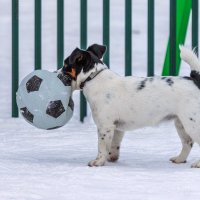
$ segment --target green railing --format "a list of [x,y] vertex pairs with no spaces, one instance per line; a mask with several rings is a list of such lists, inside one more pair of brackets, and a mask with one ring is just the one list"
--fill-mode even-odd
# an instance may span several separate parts
[[192,0],[192,47],[194,50],[194,47],[197,54],[198,56],[198,35],[199,31],[198,30],[198,0]]
[[[184,43],[191,9],[192,11],[192,48],[196,47],[196,51],[198,54],[198,0],[169,0],[170,4],[170,25],[169,42],[167,47],[165,60],[163,68],[163,75],[177,75],[179,71],[180,61],[178,50],[179,43]],[[19,33],[18,29],[19,23],[19,15],[18,11],[19,4],[19,0],[12,0],[12,117],[18,117],[18,112],[16,102],[16,92],[18,87],[19,65]],[[132,4],[132,0],[125,0],[125,49],[124,47],[125,55],[125,75],[127,76],[132,74],[132,49],[134,46],[132,48]],[[148,40],[147,49],[147,76],[154,76],[154,9],[155,5],[154,0],[148,0],[147,5],[148,9],[147,22],[148,25],[147,30],[147,42]],[[41,34],[42,27],[41,23],[42,15],[41,9],[42,5],[42,0],[35,0],[35,69],[42,69],[42,47],[41,43],[42,39]],[[57,64],[58,68],[62,67],[64,56],[64,0],[57,0]],[[103,29],[102,38],[103,44],[107,46],[107,51],[103,60],[110,68],[110,0],[102,0],[103,7],[103,11],[102,15],[103,19]],[[87,48],[87,0],[80,0],[80,46],[83,50]],[[82,92],[81,91],[80,100],[80,119],[82,122],[87,114],[87,104]]]
[[41,69],[41,64],[42,66],[41,61],[42,63],[41,56],[42,58],[41,51],[42,51],[41,46],[41,5],[42,7],[41,2],[42,4],[41,0],[35,0],[35,48],[34,46],[35,54],[35,70],[40,69]]
[[132,74],[132,0],[126,0],[125,3],[125,75],[127,76]]
[[[81,49],[86,49],[87,47],[87,0],[81,0],[80,13],[80,32],[81,30],[80,37],[80,45]],[[80,97],[80,119],[83,123],[84,118],[87,114],[87,105],[86,100],[83,94],[83,92],[81,92]]]
[[147,65],[148,66],[147,71],[147,75],[150,76],[154,76],[154,0],[148,0],[148,19],[147,17],[148,23],[147,22],[148,30],[147,28],[148,32],[148,41],[147,39],[148,44],[147,46],[148,50]]
[[61,68],[63,66],[64,52],[64,0],[57,0],[57,69]]
[[12,0],[12,117],[18,117],[18,111],[16,101],[16,92],[18,88],[19,76],[19,12],[19,4],[18,0]]

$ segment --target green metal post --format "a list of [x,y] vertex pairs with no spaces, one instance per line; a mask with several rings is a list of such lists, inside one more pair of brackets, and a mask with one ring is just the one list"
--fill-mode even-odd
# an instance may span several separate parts
[[41,0],[35,0],[35,70],[40,69],[41,69]]
[[[87,47],[87,0],[80,0],[81,5],[80,8],[81,9],[80,12],[80,32],[81,30],[80,39],[80,43],[81,49],[86,49]],[[82,123],[84,121],[84,117],[87,115],[87,105],[86,100],[83,94],[83,92],[81,92],[80,97],[80,119]]]
[[148,21],[147,19],[148,23],[148,54],[147,69],[148,67],[147,74],[149,76],[154,76],[154,0],[148,0]]
[[192,46],[193,50],[195,47],[195,51],[197,54],[198,56],[198,0],[192,0]]
[[176,40],[176,0],[170,0],[170,64],[169,75],[174,76],[176,75],[176,45],[177,47]]
[[59,69],[63,66],[64,54],[64,0],[57,0],[57,69]]
[[110,58],[109,60],[110,52],[110,42],[109,38],[110,34],[110,0],[103,0],[103,44],[107,46],[107,50],[105,55],[104,56],[103,60],[105,64],[109,67],[110,63]]
[[128,76],[132,74],[132,0],[125,0],[125,76]]
[[19,71],[19,33],[19,28],[18,30],[19,24],[19,1],[17,0],[12,0],[12,117],[18,117],[18,110],[16,102],[16,92],[18,88],[18,84],[19,80],[18,81]]

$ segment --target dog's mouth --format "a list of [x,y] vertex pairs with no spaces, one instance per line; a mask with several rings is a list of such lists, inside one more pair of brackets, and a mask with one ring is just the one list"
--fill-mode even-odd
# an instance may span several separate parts
[[72,80],[76,80],[76,72],[75,68],[71,67],[73,68],[69,68],[64,65],[62,69],[62,73],[66,76],[72,77],[71,78]]

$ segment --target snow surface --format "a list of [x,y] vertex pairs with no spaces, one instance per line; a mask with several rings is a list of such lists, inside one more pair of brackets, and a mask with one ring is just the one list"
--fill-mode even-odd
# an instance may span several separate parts
[[87,166],[87,162],[95,158],[97,150],[97,137],[95,133],[96,129],[93,123],[80,124],[72,120],[66,127],[61,128],[56,131],[43,131],[32,127],[21,119],[1,119],[0,150],[0,199],[5,200],[5,199],[30,200],[34,199],[63,200],[76,200],[81,199],[88,200],[92,199],[103,200],[125,199],[129,200],[138,199],[152,199],[156,200],[181,199],[191,199],[196,200],[200,198],[199,184],[200,178],[199,173],[199,169],[190,168],[191,163],[195,161],[199,156],[199,148],[196,144],[186,164],[172,164],[167,160],[176,154],[180,151],[180,143],[175,130],[172,124],[162,126],[155,128],[147,128],[132,132],[127,133],[123,141],[121,151],[121,159],[116,163],[108,163],[103,167],[91,168]]
[[[79,92],[74,93],[75,109],[73,118],[66,126],[56,130],[48,131],[40,130],[31,126],[21,118],[17,119],[10,118],[11,112],[11,1],[0,0],[0,70],[0,149],[0,200],[76,200],[80,199],[87,200],[93,199],[106,200],[136,200],[143,199],[162,200],[168,199],[179,200],[200,200],[200,191],[199,187],[200,177],[199,169],[191,169],[190,165],[199,158],[199,146],[195,144],[186,164],[171,164],[168,159],[179,153],[181,145],[175,129],[173,123],[163,124],[157,127],[141,129],[127,133],[122,143],[121,156],[117,163],[106,163],[105,167],[91,168],[87,166],[88,161],[96,157],[97,149],[97,141],[96,128],[89,113],[83,125],[79,121]],[[20,22],[19,30],[20,34],[20,57],[19,61],[20,67],[20,80],[33,70],[34,60],[34,0],[20,0],[19,8],[20,12],[19,18]],[[146,62],[147,25],[146,20],[147,0],[133,0],[133,75],[146,76]],[[56,70],[56,0],[42,0],[42,23],[43,27],[42,34],[42,61],[43,69]],[[110,65],[113,70],[122,75],[124,74],[124,0],[111,0],[111,34]],[[168,24],[169,0],[155,0],[155,71],[157,75],[161,74],[163,61],[165,54],[169,28]],[[80,43],[79,38],[79,0],[65,0],[65,53],[66,57]],[[97,43],[102,43],[102,0],[88,0],[88,44]],[[182,64],[180,75],[189,75],[189,67]],[[191,47],[191,22],[187,36],[186,45]]]

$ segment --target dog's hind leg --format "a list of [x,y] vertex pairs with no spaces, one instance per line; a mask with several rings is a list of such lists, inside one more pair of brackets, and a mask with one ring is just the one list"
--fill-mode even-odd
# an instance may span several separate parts
[[123,138],[124,134],[124,132],[116,130],[115,130],[112,142],[110,151],[109,152],[108,159],[106,159],[110,162],[114,162],[118,160],[119,159],[120,149],[121,142]]
[[174,163],[185,163],[188,156],[190,152],[193,145],[193,141],[192,139],[186,132],[183,125],[179,119],[178,118],[175,120],[175,124],[177,131],[182,143],[182,149],[179,155],[175,157],[173,157],[169,160],[172,161]]
[[114,126],[112,127],[106,128],[104,127],[98,128],[98,154],[96,159],[89,162],[88,165],[92,167],[93,166],[100,166],[104,165],[108,157],[110,151],[113,138],[114,134]]
[[[200,168],[200,160],[199,160],[195,162],[190,166],[193,168]],[[199,144],[200,147],[200,137],[199,132],[197,136],[196,134],[195,141],[196,142]]]
[[199,160],[195,162],[190,166],[193,168],[200,168],[200,160]]

